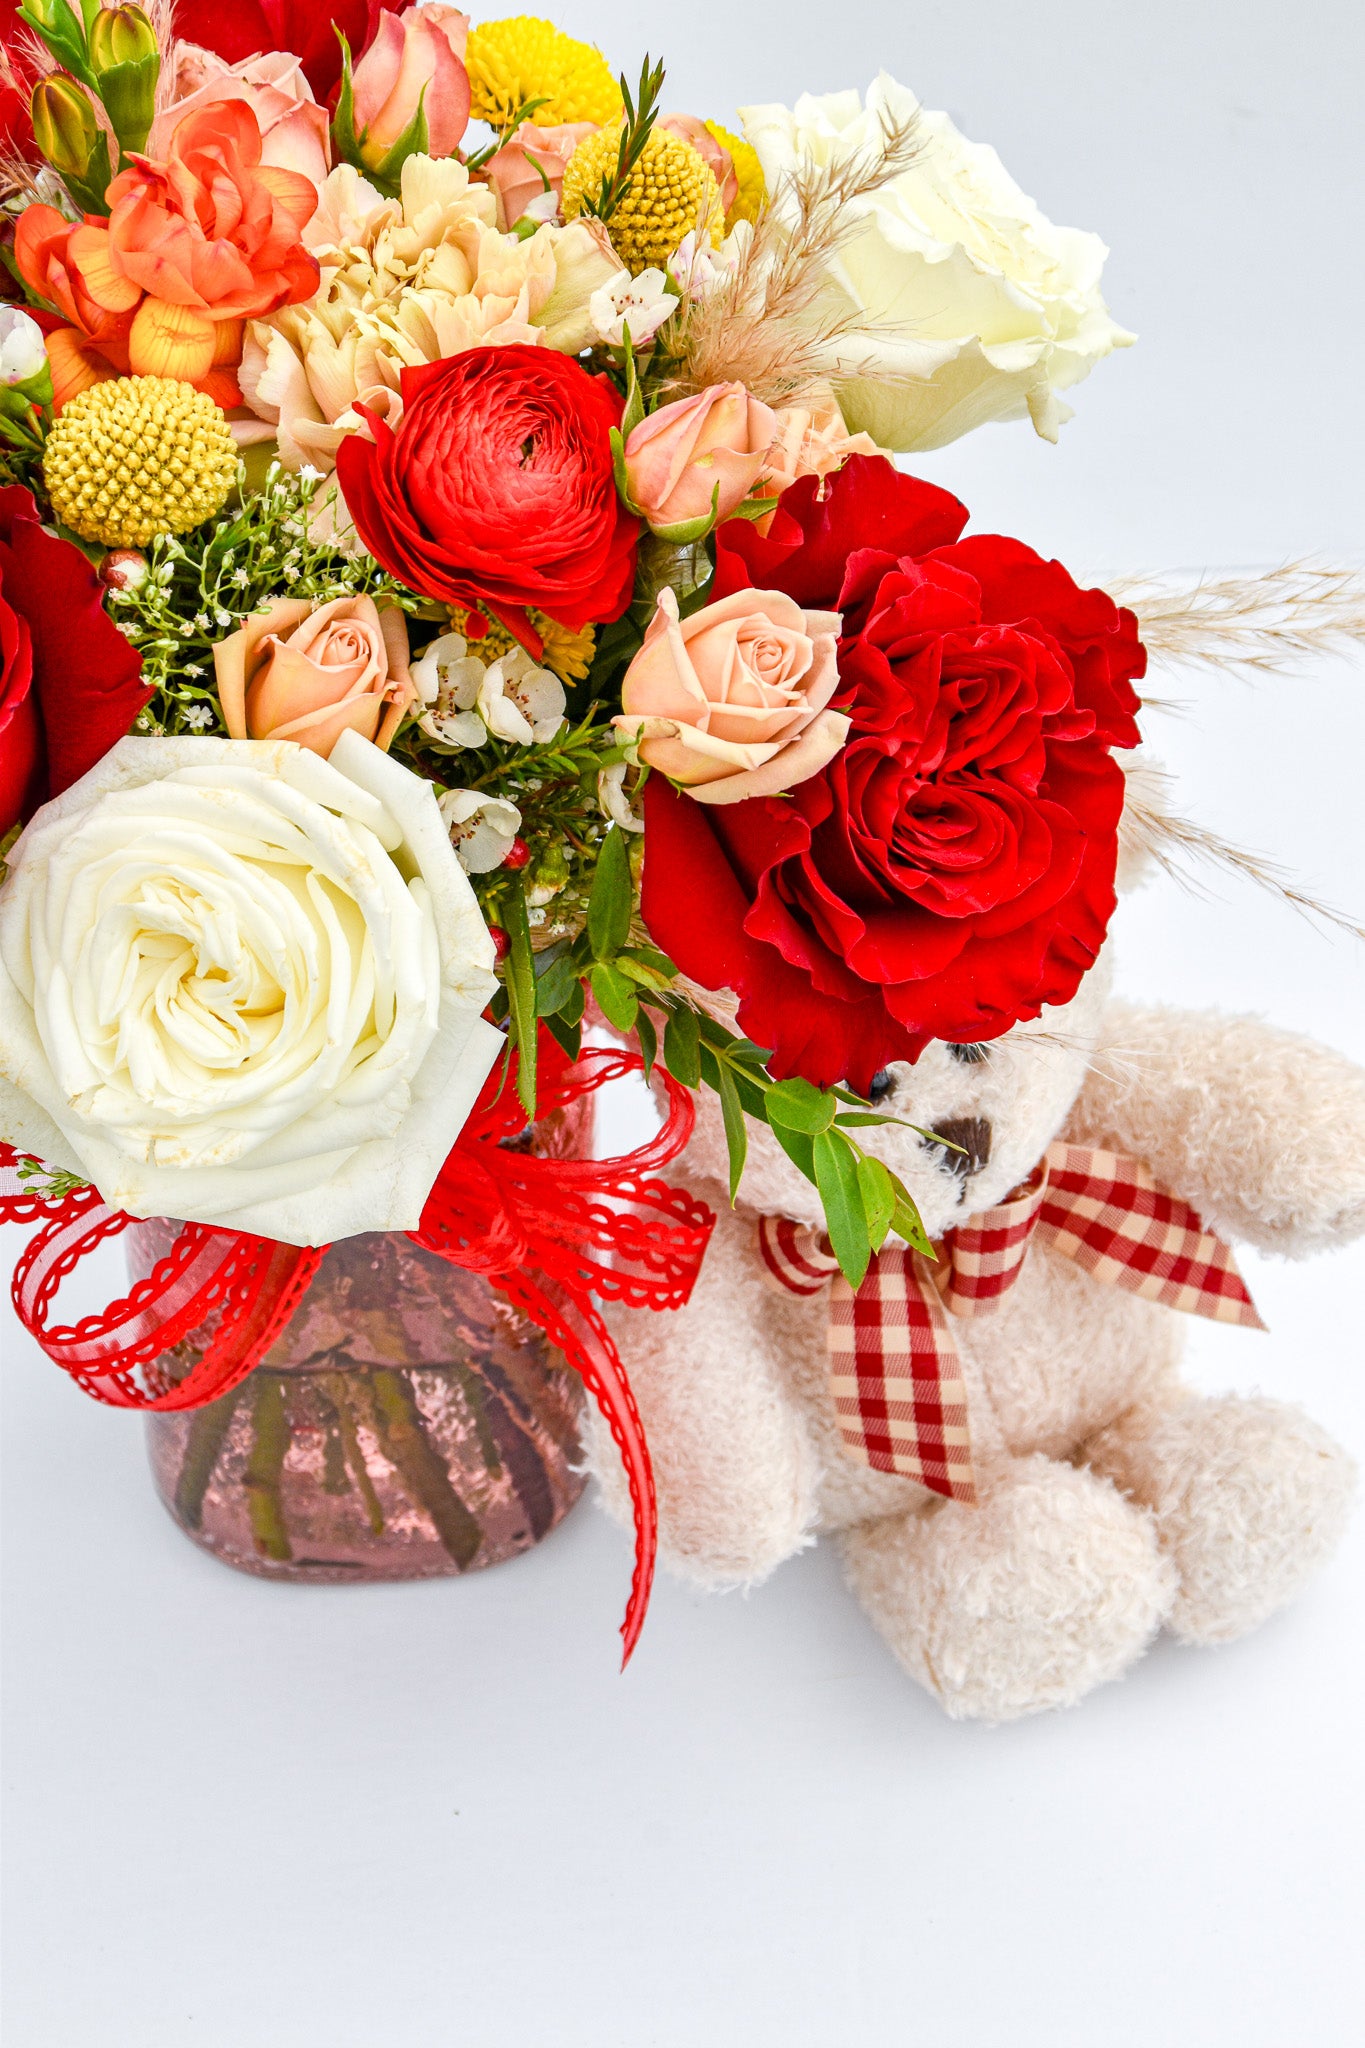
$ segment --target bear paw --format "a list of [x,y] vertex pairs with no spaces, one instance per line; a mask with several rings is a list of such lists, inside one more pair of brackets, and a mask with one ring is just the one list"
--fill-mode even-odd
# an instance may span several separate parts
[[1094,1462],[1156,1516],[1160,1542],[1178,1572],[1179,1586],[1168,1624],[1183,1641],[1200,1644],[1226,1643],[1252,1630],[1290,1600],[1335,1546],[1345,1526],[1355,1482],[1354,1462],[1328,1434],[1302,1412],[1276,1401],[1230,1397],[1187,1402],[1128,1441],[1117,1431],[1095,1447]]
[[1161,1624],[1175,1591],[1175,1575],[1160,1551],[1153,1519],[1093,1474],[1037,1456],[1011,1464],[977,1508],[948,1502],[904,1518],[863,1525],[843,1538],[851,1587],[903,1666],[937,1696],[951,1717],[999,1722],[1076,1701],[1095,1686],[1117,1677],[1141,1655]]

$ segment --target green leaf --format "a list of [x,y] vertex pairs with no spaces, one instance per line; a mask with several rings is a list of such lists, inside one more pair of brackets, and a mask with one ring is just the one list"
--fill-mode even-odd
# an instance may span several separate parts
[[891,1229],[898,1205],[895,1185],[889,1172],[882,1162],[863,1154],[856,1161],[857,1182],[873,1251],[880,1251]]
[[572,1061],[577,1061],[581,1052],[582,1032],[580,1023],[568,1024],[562,1014],[544,1019],[547,1029]]
[[612,963],[598,961],[590,971],[594,996],[607,1019],[619,1031],[628,1036],[635,1028],[638,1014],[638,1000],[633,985]]
[[811,1135],[795,1131],[779,1125],[771,1125],[773,1136],[804,1177],[814,1184],[816,1178],[813,1153],[813,1139]]
[[587,929],[594,958],[599,962],[612,959],[628,941],[634,900],[634,893],[625,836],[618,826],[612,824],[599,851],[587,913]]
[[711,506],[708,512],[692,519],[650,529],[657,537],[672,545],[684,545],[694,543],[706,537],[714,528],[718,517],[719,499],[719,482],[714,486]]
[[664,1058],[669,1072],[684,1086],[694,1089],[700,1085],[700,1039],[698,1014],[685,1003],[671,1012],[665,1029]]
[[895,1173],[888,1173],[897,1199],[897,1206],[892,1228],[911,1247],[930,1257],[936,1257],[932,1243],[925,1230],[913,1197]]
[[636,1030],[644,1063],[644,1077],[647,1082],[650,1078],[658,1055],[657,1033],[652,1019],[643,1007],[637,1011]]
[[535,971],[525,893],[519,884],[509,888],[500,901],[509,941],[506,977],[513,1037],[518,1051],[518,1097],[529,1119],[534,1119],[537,1096],[537,1044]]
[[747,498],[737,507],[731,516],[748,519],[755,522],[763,518],[779,504],[780,500],[778,496]]
[[366,170],[366,176],[381,187],[396,194],[400,185],[402,167],[410,156],[427,154],[429,133],[425,110],[426,84],[420,91],[417,106],[411,120],[377,166]]
[[558,1013],[565,1026],[576,1027],[581,1024],[585,1012],[586,1002],[584,985],[581,979],[576,982],[574,988]]
[[816,1185],[821,1197],[832,1247],[848,1282],[856,1289],[865,1277],[871,1254],[870,1235],[859,1189],[855,1157],[846,1139],[830,1129],[814,1136],[813,1149]]
[[668,988],[675,977],[661,973],[651,964],[642,960],[634,949],[617,954],[615,964],[632,980],[644,987],[656,991]]
[[536,1002],[538,1013],[543,1017],[560,1013],[571,998],[574,990],[581,987],[578,968],[570,952],[566,951],[547,962],[543,968],[537,959]]
[[747,1156],[747,1126],[733,1072],[707,1047],[702,1054],[702,1075],[720,1098],[729,1158],[729,1191],[731,1206],[735,1203]]
[[798,1076],[780,1083],[768,1090],[766,1101],[769,1122],[813,1135],[828,1129],[835,1119],[836,1106],[833,1098]]
[[614,477],[618,494],[627,511],[637,518],[644,518],[643,513],[631,495],[625,456],[624,438],[620,429],[613,426],[608,433],[612,452]]
[[628,324],[623,323],[623,344],[626,351],[626,367],[627,381],[624,410],[619,430],[619,434],[623,444],[634,430],[645,419],[645,405],[639,382],[634,351]]

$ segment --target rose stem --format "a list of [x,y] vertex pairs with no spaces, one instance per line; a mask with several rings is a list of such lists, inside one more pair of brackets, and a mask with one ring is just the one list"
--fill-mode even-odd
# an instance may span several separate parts
[[473,1419],[481,1454],[491,1476],[500,1476],[502,1468],[500,1450],[489,1415],[485,1394],[485,1385],[478,1374],[462,1361],[457,1361],[455,1369]]
[[293,1554],[284,1519],[280,1491],[281,1474],[291,1439],[284,1397],[284,1380],[278,1375],[260,1373],[253,1411],[254,1433],[250,1458],[243,1478],[255,1548],[259,1555],[286,1562]]
[[419,1411],[402,1376],[394,1370],[381,1368],[373,1372],[371,1385],[385,1453],[393,1463],[408,1490],[430,1516],[442,1544],[460,1571],[468,1568],[482,1543],[482,1528],[451,1486],[447,1469],[429,1442]]
[[197,1530],[201,1527],[204,1498],[238,1404],[240,1389],[234,1390],[191,1415],[185,1450],[177,1480],[174,1501],[176,1516],[187,1529]]
[[346,1394],[345,1377],[341,1372],[332,1372],[323,1376],[323,1385],[334,1406],[346,1456],[358,1489],[365,1504],[371,1533],[377,1537],[385,1532],[382,1506],[367,1467],[358,1435],[354,1414]]

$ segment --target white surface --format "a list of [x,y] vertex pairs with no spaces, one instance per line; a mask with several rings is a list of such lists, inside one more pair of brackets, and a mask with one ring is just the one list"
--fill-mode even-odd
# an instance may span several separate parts
[[[1365,1523],[1301,1603],[1254,1638],[1217,1654],[1160,1647],[1132,1677],[1070,1713],[992,1732],[952,1725],[896,1671],[820,1550],[747,1599],[708,1600],[663,1583],[630,1674],[614,1671],[628,1546],[589,1505],[531,1557],[482,1578],[394,1589],[284,1588],[235,1577],[192,1549],[153,1500],[136,1422],[90,1405],[6,1325],[8,2048],[443,2048],[458,2040],[564,2048],[864,2048],[943,2041],[1039,2048],[1350,2048],[1361,2039],[1360,1862]],[[865,80],[881,61],[1000,154],[1053,217],[1099,229],[1112,244],[1111,302],[1143,340],[1084,385],[1057,451],[1019,427],[984,432],[925,465],[995,525],[1092,572],[1362,551],[1360,13],[1345,4],[1071,4],[757,9],[714,0],[652,16],[607,0],[576,0],[556,16],[635,67],[642,34],[674,61],[669,102],[726,116],[730,104]],[[1180,680],[1193,716],[1153,732],[1200,816],[1275,853],[1333,897],[1365,911],[1359,766],[1365,743],[1363,667],[1326,664],[1298,679],[1251,688]],[[1137,994],[1258,1009],[1365,1058],[1363,954],[1240,888],[1202,906],[1165,884],[1122,912],[1123,980]],[[1272,1336],[1197,1330],[1200,1379],[1294,1397],[1365,1455],[1361,1322],[1365,1251],[1302,1269],[1247,1263]]]

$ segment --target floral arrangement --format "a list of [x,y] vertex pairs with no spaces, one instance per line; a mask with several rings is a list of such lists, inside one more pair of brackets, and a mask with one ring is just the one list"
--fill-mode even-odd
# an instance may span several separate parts
[[0,426],[0,1136],[29,1199],[75,1199],[301,1248],[367,1230],[416,1231],[476,1105],[513,1088],[527,1120],[596,1019],[682,1090],[719,1095],[738,1189],[748,1118],[765,1123],[821,1194],[834,1252],[855,1286],[889,1234],[924,1243],[910,1195],[858,1138],[880,1120],[875,1076],[936,1038],[971,1046],[1070,998],[1106,936],[1145,656],[1135,614],[1012,538],[969,533],[963,506],[894,462],[1004,419],[1056,439],[1070,389],[1128,336],[1105,310],[1098,239],[1048,222],[997,160],[891,80],[733,116],[667,112],[663,66],[619,76],[599,51],[530,16],[475,23],[448,4],[22,0],[5,39]]

